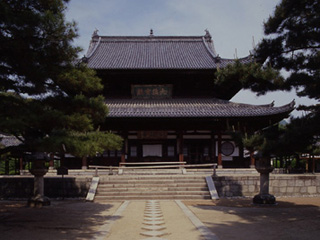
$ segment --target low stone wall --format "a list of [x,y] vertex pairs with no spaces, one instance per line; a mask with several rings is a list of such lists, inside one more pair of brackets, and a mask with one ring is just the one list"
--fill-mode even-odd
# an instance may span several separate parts
[[278,176],[276,179],[273,175],[270,179],[271,179],[270,186],[270,193],[272,193],[277,196],[292,196],[319,195],[320,193],[320,175],[298,175],[294,176],[290,175],[284,175],[282,176]]
[[[85,197],[87,193],[90,186],[91,181],[91,177],[64,177],[63,179],[60,177],[44,177],[44,193],[46,197],[53,198],[65,197],[68,198],[79,198]],[[0,177],[0,199],[21,198],[30,198],[33,194],[33,184],[34,180],[33,177]]]
[[[270,177],[269,192],[277,197],[282,196],[307,196],[320,195],[320,175],[275,175],[271,174]],[[220,197],[234,197],[249,196],[253,196],[259,193],[260,185],[260,180],[259,175],[251,176],[229,176],[213,177],[214,182],[218,193]]]
[[[277,197],[282,196],[309,196],[320,195],[320,175],[303,174],[299,175],[283,174],[270,174],[270,187],[269,192]],[[71,175],[63,177],[44,177],[45,191],[45,196],[52,198],[64,197],[69,198],[84,198],[89,190],[92,177],[88,176],[69,176]],[[240,197],[247,196],[252,197],[259,193],[260,185],[260,181],[258,173],[253,175],[223,176],[213,177],[214,182],[218,193],[220,197]],[[21,198],[31,198],[33,191],[33,176],[0,176],[0,199]]]

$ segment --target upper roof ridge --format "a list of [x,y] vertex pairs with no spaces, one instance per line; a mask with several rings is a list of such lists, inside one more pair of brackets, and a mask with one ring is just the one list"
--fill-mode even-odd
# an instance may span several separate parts
[[149,41],[202,41],[203,37],[204,36],[156,36],[152,35],[154,36],[103,36],[95,37],[91,40],[96,41],[98,41],[99,38],[101,38],[101,41],[106,42],[110,41],[113,42],[121,42],[138,41],[142,42]]
[[[148,36],[103,36],[99,35],[97,29],[92,36],[89,48],[83,61],[87,62],[89,67],[95,69],[215,69],[219,67],[225,67],[229,64],[233,64],[234,60],[225,59],[220,57],[215,50],[211,35],[207,29],[205,36],[155,36],[152,30]],[[250,61],[247,59],[240,60],[244,62]]]
[[90,44],[89,48],[85,56],[85,58],[90,58],[94,53],[98,47],[101,41],[101,37],[97,36],[98,37],[98,41],[91,41]]

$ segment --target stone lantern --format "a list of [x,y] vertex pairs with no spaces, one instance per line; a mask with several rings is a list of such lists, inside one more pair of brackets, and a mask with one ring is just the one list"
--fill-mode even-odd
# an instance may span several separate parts
[[47,172],[48,171],[45,167],[45,163],[46,155],[43,153],[38,152],[31,155],[34,160],[33,168],[29,172],[34,175],[34,186],[33,195],[28,201],[28,205],[32,207],[36,206],[39,207],[46,206],[50,205],[50,201],[49,198],[45,197],[44,194],[44,176]]
[[270,157],[260,157],[258,161],[256,163],[256,169],[260,174],[260,192],[259,194],[254,196],[253,201],[254,204],[274,204],[276,203],[276,199],[273,195],[269,194],[269,174],[273,171],[274,167],[271,166],[270,161]]

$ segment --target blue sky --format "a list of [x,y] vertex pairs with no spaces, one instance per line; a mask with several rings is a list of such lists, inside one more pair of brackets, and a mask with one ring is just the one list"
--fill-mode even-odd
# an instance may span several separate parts
[[[205,34],[204,30],[208,29],[212,36],[216,52],[223,58],[245,57],[253,47],[253,41],[256,45],[263,36],[263,23],[273,12],[275,7],[281,0],[162,0],[70,0],[66,14],[68,20],[74,20],[78,23],[79,35],[74,44],[84,49],[83,56],[88,48],[93,30],[98,29],[100,35],[117,36],[144,36],[148,35],[152,27],[155,35],[162,36],[166,35],[199,36]],[[240,91],[231,101],[254,104],[265,104],[274,101],[276,106],[283,105],[288,103],[295,99],[298,105],[309,101],[305,99],[300,99],[293,93],[281,92],[269,93],[265,96],[259,97],[249,91]],[[298,115],[295,111],[294,115]]]

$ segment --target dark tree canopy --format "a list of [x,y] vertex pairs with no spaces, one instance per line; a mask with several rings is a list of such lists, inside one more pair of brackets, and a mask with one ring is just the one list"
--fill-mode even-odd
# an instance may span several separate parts
[[282,69],[288,71],[289,75],[286,80],[286,86],[296,88],[298,95],[320,100],[320,0],[283,0],[276,8],[274,13],[264,24],[264,31],[266,36],[259,45],[257,49],[257,57],[260,61],[265,62],[278,70]]
[[79,49],[75,48],[71,45],[73,39],[76,35],[75,23],[66,23],[64,17],[65,3],[69,1],[53,0],[48,1],[42,0],[4,0],[0,2],[0,21],[1,33],[0,37],[1,45],[0,51],[1,63],[0,73],[2,90],[13,90],[17,93],[27,93],[29,96],[37,94],[45,94],[50,90],[54,92],[58,90],[55,84],[60,74],[72,60],[76,58]]
[[[63,147],[69,152],[77,156],[83,156],[96,153],[104,148],[119,148],[121,144],[121,138],[109,133],[103,133],[99,131],[99,125],[103,123],[108,112],[104,99],[99,93],[103,87],[100,79],[96,76],[94,71],[77,62],[77,55],[81,49],[72,45],[74,39],[77,35],[76,23],[65,21],[65,11],[68,0],[1,0],[0,6],[0,132],[11,134],[22,140],[23,144],[17,148],[26,151],[62,151]],[[14,147],[0,150],[3,152],[12,151]]]
[[[229,84],[241,84],[242,88],[250,89],[258,94],[264,94],[270,91],[295,89],[298,95],[308,97],[317,101],[319,103],[311,106],[300,106],[299,109],[310,111],[307,115],[295,119],[291,119],[291,123],[284,129],[271,128],[253,136],[244,137],[242,142],[248,148],[262,151],[268,155],[272,154],[283,155],[299,154],[303,152],[308,152],[312,153],[319,152],[319,148],[316,143],[320,135],[320,31],[320,0],[282,0],[276,8],[274,12],[264,24],[265,37],[257,47],[254,52],[252,63],[246,64],[236,63],[218,71],[215,77],[216,84],[227,82]],[[281,77],[280,71],[285,71],[284,77]]]
[[274,69],[269,66],[263,66],[252,59],[252,62],[244,64],[237,59],[234,64],[231,64],[226,67],[222,69],[218,69],[215,75],[215,85],[220,86],[224,86],[227,92],[230,87],[235,85],[239,85],[239,88],[249,89],[255,92],[259,95],[264,94],[268,91],[275,90],[282,86],[284,80],[279,71]]
[[320,21],[320,0],[282,0],[280,4],[276,7],[274,13],[264,24],[264,31],[266,36],[259,45],[256,52],[257,58],[263,63],[269,65],[278,70],[285,70],[288,74],[282,87],[285,89],[295,88],[298,96],[306,96],[319,102],[311,106],[300,106],[300,109],[309,110],[309,114],[303,117],[291,120],[291,124],[287,126],[287,131],[283,137],[286,143],[290,145],[292,151],[303,151],[316,152],[309,146],[315,146],[315,143],[320,135],[320,129],[319,125],[320,119]]

